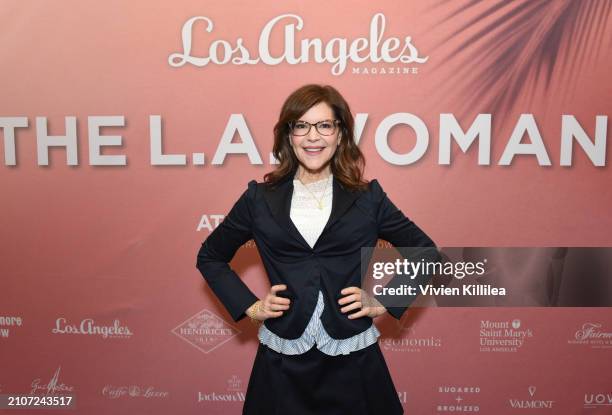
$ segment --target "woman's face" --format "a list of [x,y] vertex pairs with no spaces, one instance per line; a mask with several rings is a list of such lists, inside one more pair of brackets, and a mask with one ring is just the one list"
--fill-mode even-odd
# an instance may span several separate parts
[[[333,156],[340,141],[340,125],[336,125],[334,133],[330,135],[321,134],[314,126],[310,127],[310,131],[305,135],[296,135],[296,133],[300,134],[299,130],[307,131],[309,125],[296,126],[290,134],[291,144],[292,148],[302,167],[312,172],[319,172],[326,167]],[[330,124],[325,124],[318,127],[322,130],[328,129],[332,125],[335,118],[332,108],[326,102],[320,102],[312,107],[296,121],[305,121],[311,124],[326,120],[330,120]]]

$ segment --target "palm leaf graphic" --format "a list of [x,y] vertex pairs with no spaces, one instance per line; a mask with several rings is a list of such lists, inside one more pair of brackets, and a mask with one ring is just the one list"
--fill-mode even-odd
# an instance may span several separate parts
[[[458,17],[465,22],[438,44],[436,48],[459,36],[466,37],[449,54],[443,61],[460,60],[466,64],[452,77],[468,80],[458,85],[465,109],[475,108],[489,112],[505,114],[513,109],[519,97],[525,95],[531,100],[539,87],[547,97],[550,91],[552,79],[556,71],[557,81],[563,88],[565,94],[571,94],[577,75],[583,70],[585,65],[591,63],[601,55],[604,36],[612,5],[612,0],[468,0],[441,21],[446,24]],[[441,0],[434,7],[449,6],[450,0]],[[474,17],[464,21],[467,13],[476,13]]]

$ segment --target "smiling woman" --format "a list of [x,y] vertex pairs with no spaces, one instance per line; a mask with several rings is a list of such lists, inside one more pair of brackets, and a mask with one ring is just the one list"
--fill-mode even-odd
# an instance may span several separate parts
[[341,133],[335,135],[338,120],[334,119],[335,116],[331,107],[326,102],[321,102],[310,108],[299,120],[291,123],[291,145],[300,163],[297,176],[303,184],[310,183],[329,176],[329,161],[334,154],[341,140]]
[[330,86],[306,85],[292,93],[285,101],[279,118],[274,128],[274,144],[272,153],[280,163],[277,169],[265,175],[265,181],[273,188],[289,174],[293,174],[304,184],[326,177],[331,173],[352,191],[367,189],[367,182],[362,179],[365,160],[356,142],[354,135],[354,120],[349,105],[336,89]]
[[[403,414],[403,409],[378,342],[380,333],[372,320],[386,312],[399,319],[407,307],[385,307],[367,297],[361,286],[361,248],[375,246],[379,237],[397,246],[435,246],[432,240],[400,211],[388,198],[377,180],[365,181],[362,176],[365,160],[354,139],[354,121],[347,102],[334,87],[311,84],[297,89],[285,101],[274,129],[273,154],[279,162],[275,170],[265,174],[263,184],[251,179],[246,190],[223,221],[209,236],[199,251],[197,267],[236,322],[247,315],[260,326],[258,332],[259,345],[246,392],[243,415],[279,413],[331,415],[349,413],[357,415],[382,414],[390,415]],[[249,239],[254,239],[270,281],[270,291],[259,300],[228,265],[238,248]]]

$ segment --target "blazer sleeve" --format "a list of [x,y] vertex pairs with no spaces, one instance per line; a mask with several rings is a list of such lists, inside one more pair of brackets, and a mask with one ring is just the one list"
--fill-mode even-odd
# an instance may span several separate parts
[[257,183],[254,179],[248,183],[248,187],[233,206],[229,213],[223,220],[203,242],[197,256],[196,266],[215,294],[236,322],[244,318],[246,309],[259,299],[256,296],[239,277],[229,264],[238,249],[246,242],[252,238],[252,226],[253,220],[252,209]]
[[[372,191],[377,211],[376,215],[378,230],[378,237],[391,243],[406,258],[414,260],[416,256],[430,260],[436,260],[440,258],[435,244],[432,239],[392,203],[376,179],[371,181]],[[399,307],[387,307],[388,312],[395,318],[399,320],[407,309],[417,296],[405,298],[402,303],[407,305]],[[415,279],[410,281],[411,285],[426,284],[432,276],[417,275]],[[396,287],[406,282],[405,277],[395,276],[385,287]],[[417,250],[413,249],[404,249],[422,247],[431,249]]]

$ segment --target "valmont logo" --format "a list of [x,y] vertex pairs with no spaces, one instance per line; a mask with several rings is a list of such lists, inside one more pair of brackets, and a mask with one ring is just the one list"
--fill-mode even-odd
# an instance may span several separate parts
[[[428,56],[420,57],[417,49],[412,43],[411,36],[383,38],[386,24],[385,14],[377,13],[372,18],[370,24],[369,37],[359,37],[350,41],[342,37],[335,37],[325,42],[318,38],[296,40],[296,33],[304,28],[304,21],[300,16],[293,14],[285,14],[275,17],[265,24],[259,35],[257,54],[252,53],[245,44],[242,37],[238,37],[234,43],[223,39],[213,40],[208,47],[208,56],[192,56],[192,41],[198,33],[196,23],[203,20],[205,32],[212,33],[214,25],[213,21],[205,16],[195,16],[190,18],[183,24],[181,34],[183,51],[170,54],[167,62],[174,67],[180,67],[188,63],[200,67],[210,64],[224,65],[229,63],[237,65],[252,65],[260,63],[273,66],[284,62],[294,65],[311,62],[332,64],[331,73],[336,76],[344,73],[348,62],[361,63],[368,61],[372,63],[393,63],[398,62],[406,64],[414,63],[421,64],[428,60]],[[283,52],[274,57],[270,51],[272,33],[277,26],[282,32]]]

